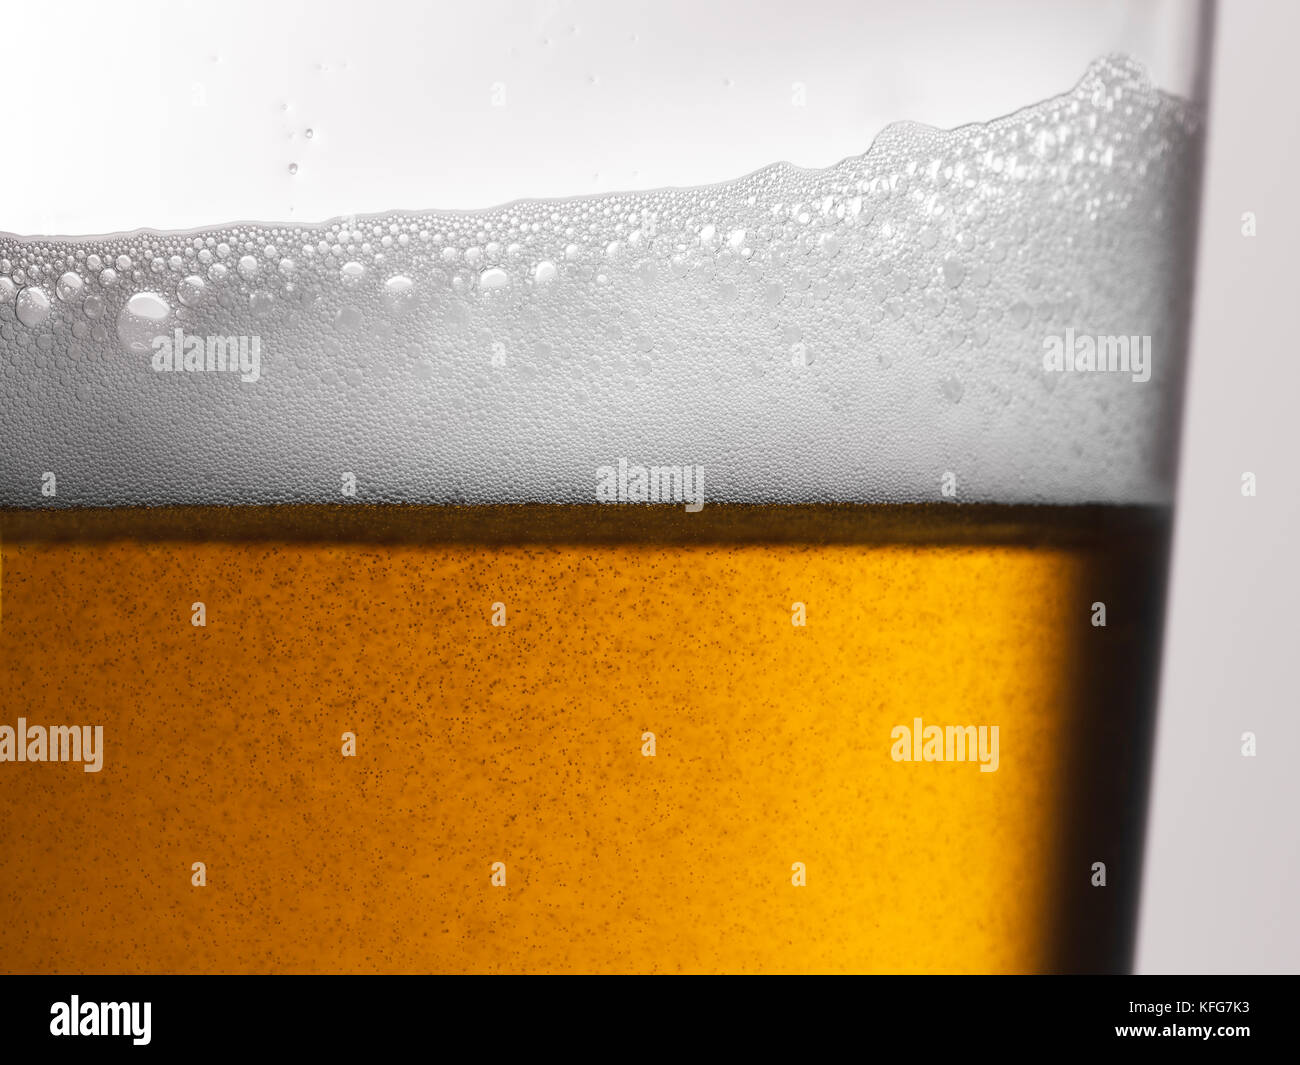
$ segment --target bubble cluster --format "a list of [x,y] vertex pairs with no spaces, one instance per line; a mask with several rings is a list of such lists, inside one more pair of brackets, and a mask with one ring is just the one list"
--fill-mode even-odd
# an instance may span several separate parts
[[[0,506],[331,501],[344,471],[356,474],[358,499],[373,502],[592,501],[597,467],[629,461],[706,466],[711,501],[931,501],[946,470],[956,472],[959,499],[1012,502],[1166,502],[1171,491],[1174,422],[1190,286],[1202,119],[1190,104],[1157,91],[1133,61],[1098,59],[1073,91],[988,123],[945,132],[906,122],[885,128],[865,154],[818,171],[778,164],[724,185],[510,204],[476,213],[400,212],[343,218],[316,225],[236,225],[195,231],[74,239],[0,237]],[[1065,332],[1152,337],[1152,380],[1138,385],[1125,374],[1045,374],[1044,338]],[[158,337],[259,338],[262,368],[254,384],[229,374],[158,372]],[[41,472],[59,473],[58,498],[39,497]]]

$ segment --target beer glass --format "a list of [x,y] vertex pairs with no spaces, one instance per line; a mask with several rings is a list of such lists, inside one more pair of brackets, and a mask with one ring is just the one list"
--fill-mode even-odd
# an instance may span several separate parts
[[[1196,231],[1208,8],[1191,4],[813,5],[800,15],[845,67],[868,67],[867,105],[892,121],[831,166],[777,163],[647,191],[601,191],[465,211],[365,211],[320,222],[207,223],[87,237],[0,234],[0,966],[14,972],[1031,972],[1125,970],[1133,941]],[[667,5],[628,28],[594,5],[573,22],[540,8],[537,54],[585,32],[634,47],[740,26],[780,42],[787,9]],[[792,131],[827,81],[777,73],[772,112]],[[305,179],[329,123],[298,129],[283,181]],[[520,97],[508,82],[482,86],[483,108]]]

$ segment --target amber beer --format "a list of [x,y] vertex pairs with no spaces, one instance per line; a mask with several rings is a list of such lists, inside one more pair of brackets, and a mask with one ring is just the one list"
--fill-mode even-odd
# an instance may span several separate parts
[[[2,965],[9,972],[1007,972],[1123,969],[1130,954],[1167,540],[1167,514],[1158,508],[928,505],[707,507],[697,514],[660,506],[181,508],[3,512],[3,724],[99,723],[105,731],[100,774],[63,764],[0,765]],[[997,761],[898,760],[895,728],[997,726]],[[192,886],[192,863],[203,862],[206,886]]]

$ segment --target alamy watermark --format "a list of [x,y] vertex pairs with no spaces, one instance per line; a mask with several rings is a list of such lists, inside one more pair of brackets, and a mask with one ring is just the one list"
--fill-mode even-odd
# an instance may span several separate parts
[[104,756],[103,726],[28,725],[26,718],[18,717],[16,726],[0,725],[0,762],[82,762],[84,772],[95,773],[101,770]]
[[686,512],[697,513],[704,507],[704,468],[700,466],[644,466],[630,463],[626,457],[619,457],[616,466],[601,466],[596,471],[596,499],[602,503],[640,503],[671,502],[684,503]]
[[1048,372],[1130,372],[1133,382],[1146,383],[1151,377],[1151,336],[1127,336],[1076,334],[1073,328],[1066,328],[1064,336],[1049,335],[1044,338],[1043,369]]
[[891,730],[891,758],[897,762],[978,762],[980,773],[996,772],[999,767],[999,725],[978,725],[955,726],[923,725],[922,718],[914,718],[912,726],[898,725]]
[[51,1004],[49,1031],[52,1036],[90,1036],[131,1037],[133,1045],[148,1045],[151,1041],[151,1002],[103,1002],[93,1001],[81,1002],[78,995],[71,995],[69,1001],[57,1001]]
[[243,383],[254,383],[260,379],[261,357],[260,336],[213,336],[187,335],[178,327],[171,336],[163,335],[154,338],[151,345],[153,349],[152,366],[156,372],[238,372]]

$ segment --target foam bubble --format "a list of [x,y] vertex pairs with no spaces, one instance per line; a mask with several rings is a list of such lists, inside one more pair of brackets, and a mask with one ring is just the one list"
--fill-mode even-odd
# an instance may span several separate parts
[[45,324],[50,316],[50,301],[43,289],[31,285],[18,292],[15,303],[17,319],[29,329],[34,329]]
[[139,355],[150,352],[154,338],[164,333],[171,313],[170,305],[159,295],[153,292],[140,292],[131,296],[119,313],[117,320],[117,336],[122,346],[130,353]]
[[80,294],[83,288],[83,282],[79,275],[70,271],[64,273],[59,279],[56,286],[56,293],[59,299],[66,301],[72,300]]

